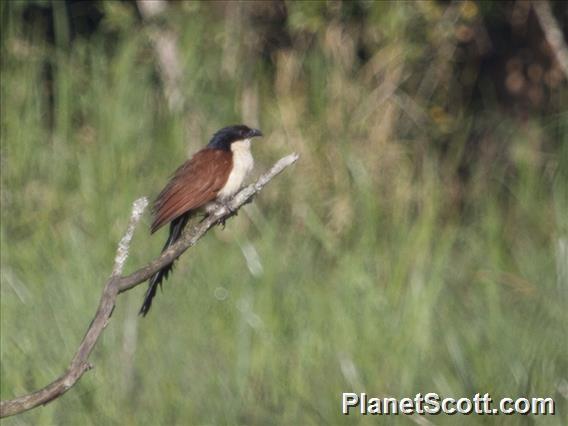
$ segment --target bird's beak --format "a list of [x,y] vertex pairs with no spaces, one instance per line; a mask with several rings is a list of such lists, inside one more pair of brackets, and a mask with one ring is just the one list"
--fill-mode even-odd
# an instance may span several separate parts
[[249,136],[250,138],[259,136],[263,136],[263,133],[258,129],[251,129],[249,133]]

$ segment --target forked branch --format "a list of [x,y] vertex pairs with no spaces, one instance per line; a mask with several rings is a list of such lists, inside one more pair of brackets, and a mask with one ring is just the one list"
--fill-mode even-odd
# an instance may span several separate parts
[[246,187],[236,194],[226,206],[220,205],[215,211],[194,227],[188,228],[181,239],[153,261],[130,275],[122,276],[122,270],[127,257],[130,243],[135,229],[148,203],[147,198],[141,198],[134,202],[130,221],[126,232],[118,246],[112,274],[106,283],[95,315],[74,357],[65,373],[47,386],[35,392],[9,400],[0,402],[0,418],[15,415],[47,403],[61,396],[77,382],[92,366],[88,361],[89,356],[103,331],[109,321],[119,294],[131,289],[144,282],[161,268],[175,259],[192,246],[214,226],[230,216],[246,203],[250,202],[257,193],[276,176],[289,166],[296,162],[299,157],[297,154],[291,154],[281,159],[254,183]]

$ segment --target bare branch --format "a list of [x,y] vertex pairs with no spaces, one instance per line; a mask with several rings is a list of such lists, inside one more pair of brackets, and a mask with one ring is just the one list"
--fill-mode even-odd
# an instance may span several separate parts
[[141,197],[133,203],[131,218],[126,231],[123,237],[118,244],[112,276],[121,276],[128,254],[130,244],[136,227],[144,211],[148,204],[148,199],[145,197]]
[[552,12],[549,1],[543,0],[533,1],[532,0],[532,5],[538,19],[547,41],[551,48],[563,72],[566,79],[568,80],[568,48],[564,40],[562,31]]
[[0,418],[15,415],[47,403],[61,396],[77,382],[85,372],[92,368],[88,358],[104,329],[108,323],[113,312],[118,294],[130,290],[146,280],[165,265],[178,257],[186,250],[193,245],[210,229],[224,219],[228,218],[241,207],[252,199],[271,180],[289,166],[296,162],[299,157],[297,154],[291,154],[279,160],[269,171],[264,174],[253,184],[246,187],[236,194],[226,207],[221,205],[211,214],[198,224],[186,231],[181,239],[158,258],[130,275],[121,277],[122,269],[128,255],[128,251],[134,230],[148,202],[146,198],[140,198],[134,202],[131,218],[125,234],[119,243],[112,275],[106,283],[101,297],[97,311],[67,371],[60,377],[42,389],[27,395],[0,402]]

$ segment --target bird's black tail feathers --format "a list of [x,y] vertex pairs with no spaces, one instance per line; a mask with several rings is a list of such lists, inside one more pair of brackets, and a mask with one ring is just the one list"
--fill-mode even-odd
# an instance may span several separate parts
[[[167,279],[168,276],[173,268],[174,261],[166,265],[152,276],[149,281],[149,286],[144,298],[143,304],[139,312],[139,315],[146,316],[152,304],[152,301],[156,293],[158,285],[161,287],[163,280]],[[176,242],[180,237],[184,228],[192,215],[187,213],[173,220],[170,224],[170,234],[161,252],[163,252]]]

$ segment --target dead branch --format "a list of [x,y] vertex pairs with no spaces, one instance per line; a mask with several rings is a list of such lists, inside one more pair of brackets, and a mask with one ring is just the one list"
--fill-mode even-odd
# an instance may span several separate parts
[[532,0],[532,5],[546,39],[552,50],[563,72],[566,79],[568,80],[568,48],[564,40],[562,31],[560,26],[552,13],[549,1],[543,0],[533,1]]
[[130,221],[126,232],[118,246],[112,274],[106,283],[95,315],[77,351],[65,373],[60,377],[42,389],[32,393],[9,400],[0,402],[0,418],[15,415],[47,403],[61,396],[68,390],[80,379],[84,373],[93,367],[88,361],[89,356],[103,331],[107,325],[113,312],[118,294],[131,289],[142,283],[164,266],[177,258],[192,246],[214,226],[232,215],[245,204],[251,201],[254,196],[276,176],[289,166],[296,162],[299,156],[295,153],[282,158],[276,163],[253,184],[249,185],[236,194],[226,206],[221,205],[210,215],[193,227],[187,229],[181,239],[156,259],[130,275],[121,276],[123,267],[127,257],[130,244],[134,231],[148,202],[146,198],[141,198],[134,202]]

